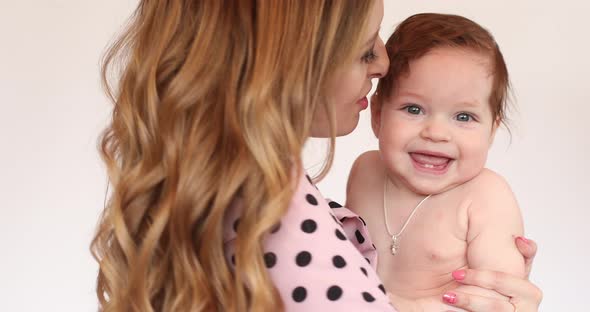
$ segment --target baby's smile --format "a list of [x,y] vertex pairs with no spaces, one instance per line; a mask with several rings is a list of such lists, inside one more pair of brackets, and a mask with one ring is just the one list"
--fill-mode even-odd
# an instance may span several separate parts
[[410,152],[409,154],[413,164],[417,169],[423,172],[439,175],[445,173],[450,165],[454,158],[443,153],[428,151],[419,151],[415,152]]

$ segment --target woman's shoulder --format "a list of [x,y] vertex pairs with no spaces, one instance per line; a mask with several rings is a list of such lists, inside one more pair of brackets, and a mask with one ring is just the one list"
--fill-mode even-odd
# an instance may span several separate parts
[[[365,311],[374,310],[392,310],[382,285],[374,270],[377,255],[362,219],[338,203],[324,198],[309,176],[303,172],[298,178],[298,184],[290,204],[279,225],[264,239],[263,246],[265,263],[270,276],[282,297],[287,310],[313,310],[324,309]],[[234,240],[226,240],[226,256],[231,262]],[[231,219],[227,224],[231,225]]]
[[374,310],[392,310],[382,284],[376,274],[374,267],[377,255],[364,223],[361,218],[335,201],[325,198],[307,174],[302,173],[291,203],[287,212],[281,221],[281,228],[275,233],[269,235],[264,247],[266,252],[273,253],[277,263],[269,269],[270,275],[285,300],[287,310],[315,310],[324,309],[365,311]]

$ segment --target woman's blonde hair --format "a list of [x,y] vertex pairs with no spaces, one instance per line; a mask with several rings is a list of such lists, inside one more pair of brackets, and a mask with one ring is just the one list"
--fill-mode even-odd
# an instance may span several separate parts
[[[264,236],[285,213],[297,182],[292,175],[300,170],[302,146],[309,135],[314,112],[321,108],[329,112],[333,144],[336,126],[326,93],[328,83],[359,49],[372,1],[338,0],[223,1],[219,0],[143,0],[135,11],[126,30],[104,56],[103,82],[114,105],[112,120],[100,139],[100,153],[106,164],[112,191],[101,217],[91,249],[100,266],[97,283],[97,291],[101,311],[282,311],[282,302],[266,271],[261,243]],[[238,197],[243,207],[235,247],[235,271],[231,271],[223,254],[223,221],[228,209]],[[114,85],[109,83],[109,73],[120,70]],[[329,154],[323,174],[329,169],[333,150]]]

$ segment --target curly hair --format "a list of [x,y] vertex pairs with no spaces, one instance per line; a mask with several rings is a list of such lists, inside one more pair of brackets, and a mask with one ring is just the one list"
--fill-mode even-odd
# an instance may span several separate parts
[[[101,311],[275,311],[283,308],[280,297],[271,282],[264,265],[261,241],[286,211],[294,190],[293,172],[301,166],[301,153],[317,108],[330,112],[333,144],[335,133],[333,112],[325,93],[326,87],[338,68],[352,61],[352,52],[357,50],[373,2],[369,0],[194,1],[190,0],[142,0],[136,9],[125,31],[110,47],[103,60],[103,84],[114,105],[111,121],[100,138],[99,151],[106,164],[111,190],[90,249],[99,264],[97,291]],[[223,245],[223,220],[229,208],[238,197],[243,207],[236,245],[236,268],[233,272],[225,261]],[[323,175],[331,164],[333,149],[327,157]]]

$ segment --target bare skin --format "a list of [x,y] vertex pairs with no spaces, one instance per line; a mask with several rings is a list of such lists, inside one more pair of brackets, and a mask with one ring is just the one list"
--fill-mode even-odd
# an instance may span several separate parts
[[[464,285],[476,286],[488,289],[492,289],[509,298],[509,302],[492,298],[472,295],[460,292],[451,292],[457,298],[453,306],[470,311],[505,311],[510,312],[515,311],[515,307],[518,307],[518,311],[525,312],[534,312],[538,310],[543,297],[542,291],[527,280],[500,272],[493,271],[473,270],[467,269],[463,279],[456,281]],[[389,293],[388,293],[392,302],[399,311],[409,312],[420,311],[425,311],[441,302],[441,298],[431,298],[415,300],[411,300]],[[525,270],[528,276],[532,268],[533,261],[537,251],[537,246],[534,241],[523,237],[517,237],[514,242],[525,261]]]
[[[420,299],[424,302],[428,302],[426,311],[464,311],[442,303],[439,298],[444,293],[451,290],[478,296],[485,296],[508,302],[507,297],[495,292],[461,284],[452,277],[451,272],[471,267],[504,271],[524,278],[525,272],[524,260],[512,241],[513,237],[522,235],[522,222],[517,207],[508,208],[495,223],[493,233],[478,231],[477,214],[486,216],[486,221],[490,221],[483,208],[474,207],[481,196],[491,189],[496,177],[491,171],[485,170],[477,177],[470,181],[443,193],[429,198],[413,217],[403,234],[398,252],[394,257],[391,253],[391,239],[385,227],[383,209],[383,185],[388,176],[377,151],[364,153],[355,163],[349,180],[347,206],[366,219],[369,231],[378,251],[379,259],[377,270],[387,290],[399,297],[414,300]],[[389,186],[387,195],[390,229],[394,232],[399,231],[415,206],[424,196],[397,189],[394,184]],[[495,206],[511,206],[503,203],[494,204],[494,199],[486,198],[485,202]],[[493,256],[486,252],[490,244],[495,244]],[[499,243],[493,241],[502,235],[507,236]]]

